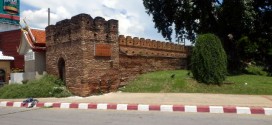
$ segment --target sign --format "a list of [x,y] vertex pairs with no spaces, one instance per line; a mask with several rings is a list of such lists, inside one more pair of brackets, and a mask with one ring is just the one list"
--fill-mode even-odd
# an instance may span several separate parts
[[0,23],[6,23],[8,24],[19,25],[20,19],[19,12],[20,14],[20,0],[0,0]]
[[107,44],[96,44],[95,47],[95,56],[104,57],[110,57],[112,52],[111,51],[111,45]]

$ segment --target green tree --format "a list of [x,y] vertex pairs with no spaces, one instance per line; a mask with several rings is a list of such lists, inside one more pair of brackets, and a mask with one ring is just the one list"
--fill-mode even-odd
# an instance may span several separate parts
[[[202,33],[216,31],[217,24],[216,9],[216,4],[214,3],[218,0],[143,0],[143,3],[145,7],[148,14],[153,16],[153,21],[155,22],[155,26],[162,35],[165,38],[171,41],[171,35],[174,29],[175,31],[177,36],[176,37],[180,39],[186,37],[187,39],[194,40],[195,38],[195,33]],[[175,27],[172,27],[174,23]]]
[[256,41],[258,45],[258,49],[257,49],[259,53],[260,54],[256,55],[256,62],[266,63],[266,70],[270,72],[270,75],[272,75],[272,20],[271,22],[272,16],[272,0],[254,0],[254,8],[257,13],[257,19],[255,23],[255,28],[256,26],[255,32],[250,35],[250,39],[252,39],[252,41]]
[[253,0],[224,0],[220,10],[219,17],[219,22],[223,27],[220,28],[224,29],[222,33],[226,36],[229,34],[233,35],[233,39],[238,39],[242,36],[240,35],[248,34],[254,31],[255,30],[254,23],[256,19],[256,13],[253,7]]
[[[227,52],[229,64],[228,69],[231,71],[240,69],[244,61],[253,60],[261,62],[267,65],[267,67],[271,67],[270,70],[272,73],[272,20],[272,0],[200,0],[143,0],[146,11],[149,15],[152,15],[155,26],[165,39],[171,40],[171,35],[174,30],[176,32],[176,36],[180,41],[184,37],[194,42],[197,34],[212,33],[217,35],[222,41],[225,51]],[[246,47],[241,47],[241,45],[246,45]],[[251,49],[249,51],[243,49]]]
[[[255,31],[255,27],[254,23],[256,19],[256,13],[253,7],[253,0],[224,0],[222,6],[220,7],[220,11],[218,15],[219,19],[219,34],[218,34],[223,41],[223,45],[226,52],[227,52],[229,65],[229,70],[237,72],[242,71],[243,67],[242,67],[244,56],[247,56],[247,53],[239,53],[242,52],[247,52],[245,51],[244,51],[241,45],[245,44],[247,43],[240,43],[245,41],[238,41],[240,40],[242,36],[249,36],[249,34],[254,32]],[[255,44],[248,43],[249,47],[250,46]],[[248,41],[253,42],[253,41],[248,40]],[[253,48],[254,46],[250,47]]]
[[196,40],[195,46],[193,50],[191,62],[192,64],[191,70],[195,79],[200,82],[204,83],[213,84],[219,84],[223,82],[224,81],[227,74],[227,59],[226,54],[222,46],[220,39],[216,36],[212,34],[202,34],[204,35],[199,35]]

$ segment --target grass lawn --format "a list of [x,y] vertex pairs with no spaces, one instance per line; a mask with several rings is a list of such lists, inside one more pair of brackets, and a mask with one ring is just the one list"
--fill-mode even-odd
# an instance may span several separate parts
[[[134,80],[130,82],[127,86],[119,89],[124,92],[147,93],[182,93],[180,92],[189,93],[212,93],[233,94],[249,94],[268,95],[272,95],[272,77],[249,75],[228,76],[226,82],[220,86],[216,85],[208,85],[196,82],[192,77],[187,75],[189,71],[183,70],[176,70],[172,71],[162,71],[149,73],[141,75]],[[172,74],[176,74],[174,78],[170,78]]]

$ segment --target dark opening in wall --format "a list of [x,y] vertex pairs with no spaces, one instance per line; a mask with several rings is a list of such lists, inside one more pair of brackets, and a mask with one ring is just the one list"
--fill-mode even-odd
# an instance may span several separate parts
[[66,75],[65,62],[63,58],[60,58],[58,62],[59,77],[64,83],[65,85],[66,83]]
[[6,74],[5,70],[1,69],[0,70],[0,84],[5,82],[6,80]]

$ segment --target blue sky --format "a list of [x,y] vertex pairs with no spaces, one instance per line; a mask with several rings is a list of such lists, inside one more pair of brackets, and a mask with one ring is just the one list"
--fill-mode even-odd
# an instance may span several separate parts
[[51,24],[54,24],[59,21],[65,19],[69,19],[73,16],[81,13],[85,13],[89,14],[93,17],[99,16],[103,17],[107,20],[111,19],[115,19],[119,20],[119,34],[127,36],[129,35],[135,37],[140,37],[147,38],[155,40],[165,41],[163,37],[157,31],[154,27],[154,23],[152,21],[152,17],[145,13],[145,10],[143,5],[142,0],[21,0],[21,19],[25,19],[30,26],[36,28],[44,29],[47,25],[47,9],[50,8],[52,12],[51,13]]

